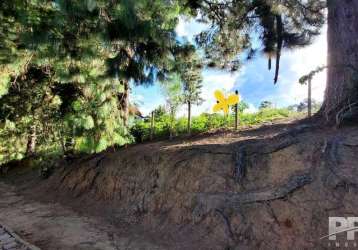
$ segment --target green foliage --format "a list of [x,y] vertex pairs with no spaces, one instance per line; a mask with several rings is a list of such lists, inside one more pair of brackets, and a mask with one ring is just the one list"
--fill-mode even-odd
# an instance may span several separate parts
[[[238,52],[248,50],[250,56],[254,50],[251,43],[253,29],[258,30],[264,46],[264,52],[270,56],[274,52],[278,66],[281,48],[307,45],[323,24],[322,1],[314,0],[303,3],[294,0],[274,1],[214,1],[190,0],[186,1],[140,0],[107,1],[101,0],[72,1],[66,0],[44,1],[32,0],[0,1],[0,163],[34,153],[30,149],[36,146],[35,152],[42,154],[61,154],[67,152],[99,152],[113,145],[122,145],[133,140],[124,121],[125,105],[128,101],[128,84],[151,84],[157,79],[164,83],[163,88],[169,108],[169,113],[160,110],[156,110],[155,133],[157,137],[166,137],[170,134],[182,134],[191,128],[185,118],[174,119],[180,104],[196,105],[201,102],[202,67],[203,61],[192,44],[180,44],[176,39],[175,30],[180,14],[196,14],[200,12],[202,20],[212,24],[209,30],[201,34],[197,40],[206,54],[205,60],[213,66],[226,67],[237,70],[239,66]],[[192,119],[192,132],[196,133],[223,127],[230,127],[233,122],[233,116],[226,117],[216,114],[203,114]],[[245,106],[243,102],[239,106],[241,124],[253,124],[290,115],[289,111],[274,109],[267,105],[257,114],[243,114]],[[137,140],[147,140],[150,132],[150,120],[136,122],[130,130]]]
[[[238,111],[239,113],[243,113],[245,110],[249,108],[249,106],[245,101],[241,101],[237,104],[238,106]],[[233,106],[231,106],[232,111],[234,114],[235,110],[235,105]]]
[[202,80],[202,61],[200,58],[193,45],[187,43],[177,48],[177,52],[175,70],[178,71],[182,82],[182,102],[185,103],[195,104],[198,105],[203,101],[201,97]]
[[317,68],[311,71],[306,75],[302,76],[299,80],[299,83],[302,85],[304,85],[308,83],[308,81],[311,81],[313,77],[317,74],[321,72],[328,67],[326,66],[318,66]]
[[182,10],[178,1],[144,0],[105,1],[101,0],[73,1],[65,0],[47,1],[27,0],[0,1],[0,100],[0,162],[22,157],[27,153],[30,140],[30,135],[34,135],[37,153],[63,152],[67,151],[98,152],[112,145],[130,143],[132,138],[123,122],[122,111],[122,99],[126,83],[145,84],[152,83],[156,77],[164,77],[174,66],[176,41],[175,32],[179,14]]
[[[175,78],[170,80],[172,81],[168,86],[172,86],[170,92],[172,92],[172,97],[168,99],[171,100],[171,104],[169,101],[169,105],[171,116],[173,122],[177,107],[181,104],[186,104],[188,110],[187,131],[190,135],[191,131],[191,109],[192,105],[199,105],[204,100],[201,98],[202,78],[202,71],[203,63],[196,50],[195,46],[189,43],[184,43],[183,45],[176,47],[175,56],[176,54],[176,61],[173,68]],[[175,132],[173,126],[171,126],[171,136]],[[168,93],[166,95],[168,98]],[[174,79],[175,85],[173,82]]]
[[179,74],[171,74],[167,80],[166,82],[162,82],[161,85],[162,91],[166,99],[166,101],[169,107],[170,113],[175,116],[177,109],[182,102],[183,101],[182,90],[182,83]]
[[[169,112],[170,122],[169,126],[171,135],[175,134],[174,125],[175,118],[177,111],[177,110],[181,103],[183,98],[182,93],[182,84],[180,76],[177,74],[171,74],[167,82],[163,83],[162,84],[162,90],[166,99],[166,102],[169,108]],[[164,116],[161,117],[164,118]]]
[[[307,98],[305,99],[297,105],[295,107],[298,113],[299,112],[306,112],[308,108],[308,100]],[[322,105],[323,104],[319,102],[314,99],[312,99],[311,102],[311,107],[313,112],[317,112],[320,108]]]
[[216,1],[194,0],[186,0],[181,3],[191,9],[193,13],[200,15],[201,21],[211,24],[209,29],[201,33],[197,38],[197,42],[204,50],[209,66],[221,68],[228,68],[231,70],[237,70],[240,66],[239,53],[247,52],[247,58],[251,59],[257,51],[257,36],[251,35],[259,33],[258,37],[261,42],[262,52],[267,55],[269,62],[269,69],[271,69],[271,58],[275,57],[276,65],[274,82],[277,83],[280,63],[281,50],[285,48],[292,48],[306,46],[312,42],[312,38],[318,34],[325,21],[325,17],[324,10],[326,6],[326,1],[320,0],[300,1],[302,0],[283,0],[279,1],[265,0]]
[[[192,133],[199,133],[209,131],[215,129],[228,128],[232,128],[234,124],[234,116],[228,116],[226,117],[220,114],[212,114],[204,113],[193,118],[192,123]],[[251,114],[241,113],[239,114],[240,126],[254,125],[275,120],[277,119],[295,116],[297,113],[284,108],[280,109],[271,109],[267,108],[259,111],[259,112]],[[138,120],[131,129],[131,132],[138,143],[149,139],[150,131],[150,120]],[[167,139],[170,135],[171,120],[169,115],[163,115],[155,124],[155,138]],[[181,117],[175,120],[175,130],[178,135],[186,134],[186,129],[187,123],[186,118]]]
[[275,106],[274,105],[271,101],[262,101],[259,107],[260,110],[265,109],[271,109]]
[[159,106],[155,109],[154,109],[153,113],[156,121],[157,120],[158,120],[167,113],[165,107],[166,106],[161,105]]

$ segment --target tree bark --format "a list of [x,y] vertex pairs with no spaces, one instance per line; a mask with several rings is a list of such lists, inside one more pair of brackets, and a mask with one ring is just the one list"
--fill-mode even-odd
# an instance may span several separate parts
[[34,154],[36,149],[37,136],[36,131],[36,126],[31,126],[30,128],[30,132],[29,132],[27,144],[26,151],[26,156],[30,156]]
[[188,117],[187,130],[189,136],[191,133],[191,103],[192,102],[188,101]]
[[123,81],[124,90],[123,94],[121,98],[121,103],[120,103],[122,110],[122,115],[124,127],[128,125],[129,109],[129,82],[126,80]]
[[349,111],[351,107],[357,105],[358,99],[358,18],[358,0],[327,0],[328,10],[328,53],[327,64],[328,68],[327,73],[327,85],[325,93],[325,101],[322,107],[321,112],[329,123],[336,122],[338,116],[344,114],[345,110]]

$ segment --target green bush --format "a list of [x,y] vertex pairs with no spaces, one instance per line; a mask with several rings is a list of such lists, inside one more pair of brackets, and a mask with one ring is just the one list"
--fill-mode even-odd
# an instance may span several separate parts
[[[204,113],[200,115],[192,118],[192,133],[199,133],[208,131],[213,129],[226,128],[233,128],[235,118],[233,114],[226,117],[223,115],[215,113],[213,114]],[[291,111],[285,108],[278,109],[268,108],[262,108],[259,112],[250,114],[239,114],[240,126],[254,125],[282,118],[291,117],[298,113]],[[171,121],[170,116],[166,114],[162,114],[160,117],[156,117],[154,128],[154,138],[161,139],[165,139],[169,137],[170,133]],[[137,142],[140,142],[148,140],[150,136],[150,119],[146,120],[137,120],[131,130],[132,135],[134,136]],[[187,132],[187,117],[181,117],[176,119],[173,125],[174,135],[185,135]]]

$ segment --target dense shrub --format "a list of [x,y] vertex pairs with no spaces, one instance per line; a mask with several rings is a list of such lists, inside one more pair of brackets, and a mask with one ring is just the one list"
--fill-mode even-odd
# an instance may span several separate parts
[[[234,125],[234,117],[232,114],[226,117],[223,115],[217,113],[213,114],[204,113],[198,116],[192,118],[192,133],[199,133],[208,131],[213,129],[226,128],[232,128]],[[285,108],[279,109],[265,108],[258,111],[260,112],[249,114],[239,114],[240,126],[253,125],[271,121],[282,118],[295,116],[297,112],[290,111]],[[162,114],[160,117],[156,117],[154,127],[154,138],[159,139],[165,139],[169,137],[170,133],[171,121],[170,116],[166,114]],[[150,120],[137,120],[131,128],[131,132],[137,142],[140,142],[148,140],[150,136]],[[176,119],[173,125],[174,131],[174,135],[183,135],[187,133],[187,121],[186,117],[181,117]]]

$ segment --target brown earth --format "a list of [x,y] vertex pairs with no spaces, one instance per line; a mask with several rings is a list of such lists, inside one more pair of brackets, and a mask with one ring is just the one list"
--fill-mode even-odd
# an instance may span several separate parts
[[[358,127],[352,126],[340,128],[323,128],[313,124],[283,123],[242,131],[238,133],[224,132],[210,133],[184,140],[148,143],[102,153],[73,160],[70,164],[64,161],[51,177],[45,181],[33,180],[33,176],[11,178],[13,185],[0,186],[0,218],[15,229],[19,234],[24,233],[26,239],[44,249],[324,249],[328,248],[329,240],[319,238],[328,234],[328,216],[358,216],[358,199],[356,195],[358,180]],[[33,211],[29,214],[25,213],[26,204]],[[9,188],[11,193],[5,194]]]

